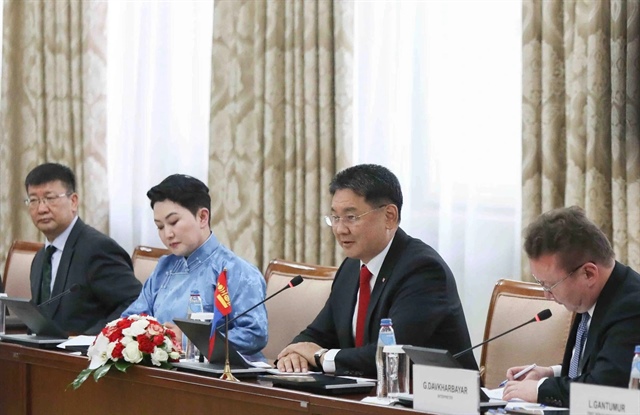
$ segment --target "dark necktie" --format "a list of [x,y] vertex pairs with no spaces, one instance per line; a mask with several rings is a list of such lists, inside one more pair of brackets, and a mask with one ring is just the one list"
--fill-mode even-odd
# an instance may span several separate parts
[[576,378],[578,375],[578,369],[581,356],[583,349],[587,336],[588,323],[590,318],[588,313],[583,313],[577,330],[576,339],[574,348],[574,352],[570,364],[568,376],[572,379]]
[[356,347],[360,347],[364,345],[364,338],[365,326],[367,311],[369,305],[371,292],[370,285],[371,273],[365,265],[363,265],[360,272],[359,300],[357,313],[356,336],[355,343]]
[[54,245],[49,245],[45,250],[45,255],[42,270],[41,292],[40,297],[40,303],[46,301],[50,298],[51,294],[52,267],[52,256],[56,249]]

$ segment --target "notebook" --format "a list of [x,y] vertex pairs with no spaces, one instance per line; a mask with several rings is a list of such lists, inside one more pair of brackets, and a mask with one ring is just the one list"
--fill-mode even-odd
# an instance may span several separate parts
[[1,300],[7,307],[12,315],[16,316],[19,320],[23,322],[33,334],[6,334],[0,335],[2,341],[21,344],[35,347],[48,348],[52,348],[68,339],[68,333],[61,329],[56,323],[43,313],[34,303],[27,299],[19,298],[3,297]]
[[[173,366],[183,370],[203,374],[221,375],[223,373],[226,355],[225,352],[225,343],[226,339],[222,333],[216,330],[214,348],[209,362],[182,362],[172,363]],[[195,320],[176,318],[173,321],[180,329],[195,345],[201,352],[205,356],[208,352],[211,329],[211,322],[206,322]],[[232,342],[229,342],[229,362],[231,370],[234,376],[238,377],[247,376],[255,376],[261,373],[265,373],[265,368],[259,368],[251,366],[240,354],[236,349]]]
[[270,375],[260,376],[260,380],[271,381],[274,387],[279,387],[313,393],[328,395],[353,394],[368,394],[376,384],[374,381],[364,381],[348,378],[323,374],[308,374],[304,375]]

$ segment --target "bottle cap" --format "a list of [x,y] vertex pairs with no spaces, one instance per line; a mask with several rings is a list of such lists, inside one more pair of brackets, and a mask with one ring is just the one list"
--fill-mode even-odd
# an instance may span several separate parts
[[385,318],[381,319],[381,325],[392,325],[392,319],[390,318]]
[[196,289],[191,291],[191,295],[199,295],[199,290]]
[[636,345],[635,348],[634,354],[636,354],[640,353],[640,345]]

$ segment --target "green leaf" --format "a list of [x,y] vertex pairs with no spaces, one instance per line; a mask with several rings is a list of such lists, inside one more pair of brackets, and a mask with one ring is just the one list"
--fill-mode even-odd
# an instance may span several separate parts
[[123,359],[119,359],[119,360],[115,362],[115,366],[119,371],[124,372],[133,364]]
[[91,374],[93,371],[93,369],[87,368],[83,370],[82,370],[74,380],[73,382],[68,385],[65,389],[66,390],[71,386],[74,390],[78,389]]
[[101,378],[105,376],[114,364],[113,362],[110,362],[96,369],[93,375],[94,379],[96,382]]

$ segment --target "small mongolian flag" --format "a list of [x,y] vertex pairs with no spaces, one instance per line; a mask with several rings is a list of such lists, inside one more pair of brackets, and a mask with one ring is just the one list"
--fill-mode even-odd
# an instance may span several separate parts
[[223,317],[224,317],[231,313],[232,309],[227,283],[227,273],[226,268],[219,275],[214,293],[214,313],[210,337],[209,344],[209,350],[208,357],[211,358],[214,347],[216,329]]

